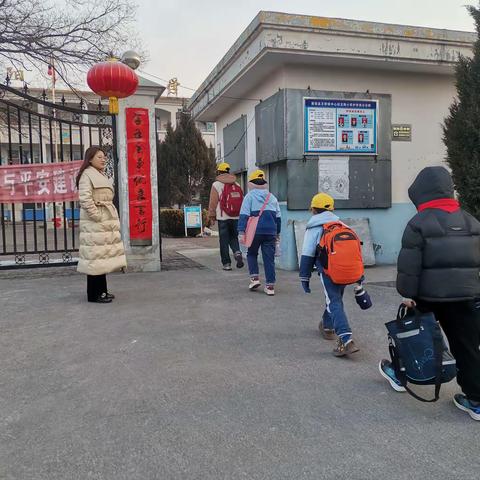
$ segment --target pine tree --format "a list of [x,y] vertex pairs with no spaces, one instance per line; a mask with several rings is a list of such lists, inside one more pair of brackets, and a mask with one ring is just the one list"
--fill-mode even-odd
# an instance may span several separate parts
[[178,196],[176,189],[177,184],[176,179],[177,168],[174,160],[176,157],[176,148],[175,133],[170,122],[167,125],[165,140],[157,145],[157,166],[158,188],[159,203],[161,207],[170,207],[174,205]]
[[215,149],[211,144],[208,149],[208,161],[205,163],[201,188],[200,195],[200,199],[201,203],[204,208],[208,208],[211,187],[215,180],[216,172],[216,160]]
[[480,9],[473,6],[466,6],[475,22],[477,38],[473,48],[473,56],[469,58],[461,56],[456,67],[456,82],[457,96],[450,108],[450,114],[445,120],[443,128],[443,139],[447,149],[447,162],[452,171],[453,179],[463,208],[480,219]]
[[159,196],[161,206],[166,206],[190,204],[196,201],[200,201],[205,209],[208,204],[208,193],[213,182],[215,173],[215,156],[213,150],[208,148],[193,120],[187,112],[181,112],[175,132],[169,124],[165,139],[159,146],[158,162]]

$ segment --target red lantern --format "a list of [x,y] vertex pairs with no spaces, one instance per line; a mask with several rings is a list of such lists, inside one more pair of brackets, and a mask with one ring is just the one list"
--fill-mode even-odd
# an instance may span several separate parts
[[115,59],[109,59],[108,61],[99,63],[95,65],[88,71],[87,78],[87,82],[92,91],[101,96],[109,98],[109,112],[112,114],[118,114],[118,98],[125,98],[135,93],[138,85],[138,78],[136,74],[131,68]]

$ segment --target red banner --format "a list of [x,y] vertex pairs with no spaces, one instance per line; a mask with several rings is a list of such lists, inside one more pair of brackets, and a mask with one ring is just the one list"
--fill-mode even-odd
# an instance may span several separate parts
[[60,163],[17,165],[0,166],[0,203],[38,203],[53,202],[74,201],[78,200],[78,192],[75,185],[75,179],[83,160]]
[[128,169],[129,211],[130,237],[134,245],[136,240],[140,244],[151,244],[152,236],[152,200],[151,183],[149,125],[149,113],[148,109],[138,108],[126,108],[126,125]]

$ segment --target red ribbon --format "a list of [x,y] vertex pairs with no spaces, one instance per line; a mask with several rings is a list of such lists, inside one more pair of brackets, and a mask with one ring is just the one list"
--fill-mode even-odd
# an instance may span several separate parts
[[421,212],[427,209],[439,209],[451,213],[458,211],[460,207],[458,200],[449,198],[445,198],[441,199],[437,199],[422,204],[418,206],[418,211]]

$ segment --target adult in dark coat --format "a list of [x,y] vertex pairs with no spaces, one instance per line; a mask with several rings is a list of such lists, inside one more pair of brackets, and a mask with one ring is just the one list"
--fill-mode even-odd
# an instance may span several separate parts
[[[410,198],[419,211],[409,222],[403,235],[402,246],[398,259],[397,291],[404,297],[405,305],[427,312],[433,312],[440,323],[448,339],[451,351],[456,360],[458,370],[457,381],[463,392],[454,396],[455,405],[476,420],[480,419],[480,223],[470,214],[462,210],[454,195],[454,185],[449,173],[444,167],[429,167],[422,170],[408,191]],[[388,361],[382,360],[380,370],[396,391],[403,391]]]

